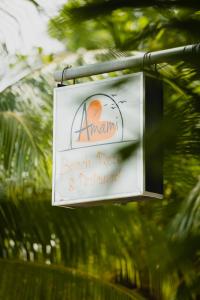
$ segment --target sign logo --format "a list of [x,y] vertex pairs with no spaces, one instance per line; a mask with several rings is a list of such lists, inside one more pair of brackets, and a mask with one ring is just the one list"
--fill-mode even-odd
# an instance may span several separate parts
[[94,100],[89,103],[89,105],[87,109],[86,108],[86,103],[84,104],[83,113],[84,117],[84,121],[80,128],[79,132],[79,136],[78,140],[81,142],[102,141],[109,139],[113,138],[112,137],[115,133],[117,129],[118,124],[112,122],[108,120],[101,120],[102,110],[102,105],[100,100]]
[[119,142],[123,142],[123,118],[119,106],[115,100],[111,96],[104,94],[95,94],[85,99],[78,108],[76,112],[72,123],[71,132],[71,149],[75,148],[93,146],[103,144]]

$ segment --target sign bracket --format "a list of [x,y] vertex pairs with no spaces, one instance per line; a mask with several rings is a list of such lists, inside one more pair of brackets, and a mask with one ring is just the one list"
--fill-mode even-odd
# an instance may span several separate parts
[[179,60],[185,60],[189,59],[196,57],[200,57],[200,43],[194,44],[175,48],[167,49],[159,51],[149,52],[135,56],[126,57],[121,59],[104,62],[100,63],[90,64],[73,68],[70,66],[68,66],[61,71],[56,71],[54,75],[55,82],[61,82],[63,85],[63,81],[73,79],[84,77],[116,71],[122,70],[134,67],[139,67],[142,71],[144,64],[149,65],[167,62],[171,62]]
[[[62,87],[67,85],[63,84],[64,78],[63,79],[64,73],[64,72],[72,67],[71,65],[68,65],[63,69],[61,78],[61,82],[57,84],[57,87]],[[76,84],[75,77],[73,80],[73,84]]]

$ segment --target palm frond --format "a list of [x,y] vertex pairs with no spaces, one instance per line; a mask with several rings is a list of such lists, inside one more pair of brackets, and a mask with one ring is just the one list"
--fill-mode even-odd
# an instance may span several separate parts
[[174,230],[176,237],[182,239],[188,237],[190,233],[197,234],[198,234],[200,227],[200,182],[198,182],[190,194],[183,203],[181,208],[173,222]]
[[[5,180],[4,186],[5,190],[12,190],[14,186],[24,186],[29,185],[31,181],[40,182],[45,182],[45,185],[49,187],[49,178],[50,174],[48,165],[50,159],[51,149],[44,149],[44,140],[50,145],[51,134],[49,131],[51,124],[51,118],[47,120],[47,117],[42,118],[44,112],[50,114],[52,104],[50,104],[51,94],[49,94],[48,89],[45,85],[39,86],[39,79],[38,82],[38,87],[34,86],[34,93],[33,88],[35,81],[29,82],[29,89],[27,86],[28,79],[24,79],[23,83],[21,83],[6,90],[1,94],[0,107],[0,147],[1,151],[0,162],[3,168],[1,170],[1,177],[3,173]],[[38,96],[38,90],[43,96],[43,100],[40,99],[38,103],[30,102],[30,95],[34,96],[35,92],[35,100]],[[40,171],[38,168],[40,165]]]
[[107,0],[94,1],[86,2],[82,5],[80,5],[75,2],[70,6],[66,5],[64,8],[66,16],[69,13],[75,22],[78,19],[83,21],[84,20],[93,19],[100,16],[105,15],[111,14],[114,10],[118,9],[135,8],[133,9],[140,8],[149,8],[164,9],[181,8],[196,9],[200,9],[200,4],[195,0],[189,2],[186,0],[180,1],[182,0],[169,0],[165,1],[159,0],[142,0],[144,1],[137,0],[131,1],[133,0],[126,0],[122,1],[118,0],[111,0],[105,1]]
[[[9,201],[5,201],[0,202],[1,226],[2,229],[0,233],[2,254],[4,258],[16,258],[35,262],[39,261],[52,263],[63,264],[69,267],[77,268],[83,271],[102,276],[110,281],[128,285],[131,289],[140,291],[142,293],[144,286],[140,277],[140,272],[142,275],[145,262],[139,258],[139,254],[144,245],[140,239],[141,233],[141,227],[136,208],[132,207],[116,208],[111,207],[105,208],[96,208],[85,211],[78,209],[73,211],[50,207],[49,202],[38,199],[36,204],[29,200],[21,201],[17,204]],[[130,239],[130,234],[132,235],[134,228],[138,231],[138,234]],[[120,219],[127,222],[119,222]],[[147,271],[145,277],[149,276]],[[19,218],[22,222],[18,222]]]
[[[0,205],[0,255],[5,259],[19,259],[27,261],[55,263],[78,269],[96,276],[100,276],[111,282],[119,283],[149,297],[153,294],[161,298],[162,292],[158,286],[167,283],[170,275],[174,282],[170,287],[171,293],[175,293],[178,282],[177,274],[177,264],[180,260],[179,255],[186,247],[192,261],[196,250],[192,242],[188,244],[188,240],[182,240],[182,247],[178,247],[176,242],[171,241],[169,218],[167,214],[167,209],[173,218],[172,207],[164,206],[162,201],[158,202],[131,204],[126,206],[114,207],[113,206],[71,210],[60,208],[51,208],[49,200],[45,201],[41,199],[33,200],[27,199],[16,203],[1,200]],[[174,200],[174,216],[180,203]],[[184,275],[193,269],[185,267]],[[177,247],[178,250],[169,251]]]
[[45,300],[52,299],[71,299],[69,300],[78,299],[88,300],[91,299],[112,299],[127,300],[131,299],[136,300],[146,300],[142,296],[123,287],[118,286],[105,281],[102,279],[93,277],[76,269],[71,269],[59,266],[48,266],[44,264],[28,263],[4,260],[0,260],[1,273],[0,276],[0,298],[10,300],[15,298],[25,300],[41,298]]

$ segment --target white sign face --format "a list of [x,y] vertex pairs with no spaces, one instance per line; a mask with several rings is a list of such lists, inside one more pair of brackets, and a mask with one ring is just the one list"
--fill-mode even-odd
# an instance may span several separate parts
[[143,117],[143,102],[144,97],[143,84],[143,73],[138,73],[121,77],[82,84],[73,85],[56,88],[54,96],[54,155],[53,178],[53,205],[68,206],[88,204],[99,201],[106,200],[112,200],[137,196],[144,194],[143,155],[142,145],[129,159],[122,163],[120,159],[119,150],[142,139],[144,122]]

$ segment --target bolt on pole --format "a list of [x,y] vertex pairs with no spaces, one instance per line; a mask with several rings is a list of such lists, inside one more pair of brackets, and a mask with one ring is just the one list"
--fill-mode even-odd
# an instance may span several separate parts
[[100,63],[90,64],[83,66],[72,68],[63,68],[63,71],[56,71],[54,75],[55,82],[58,82],[78,78],[117,71],[134,67],[140,67],[141,69],[146,65],[156,64],[166,62],[172,62],[178,60],[183,60],[195,56],[200,56],[200,44],[195,44],[193,45],[188,45],[180,47],[163,50],[159,51],[149,52],[135,56],[127,57],[115,60]]

